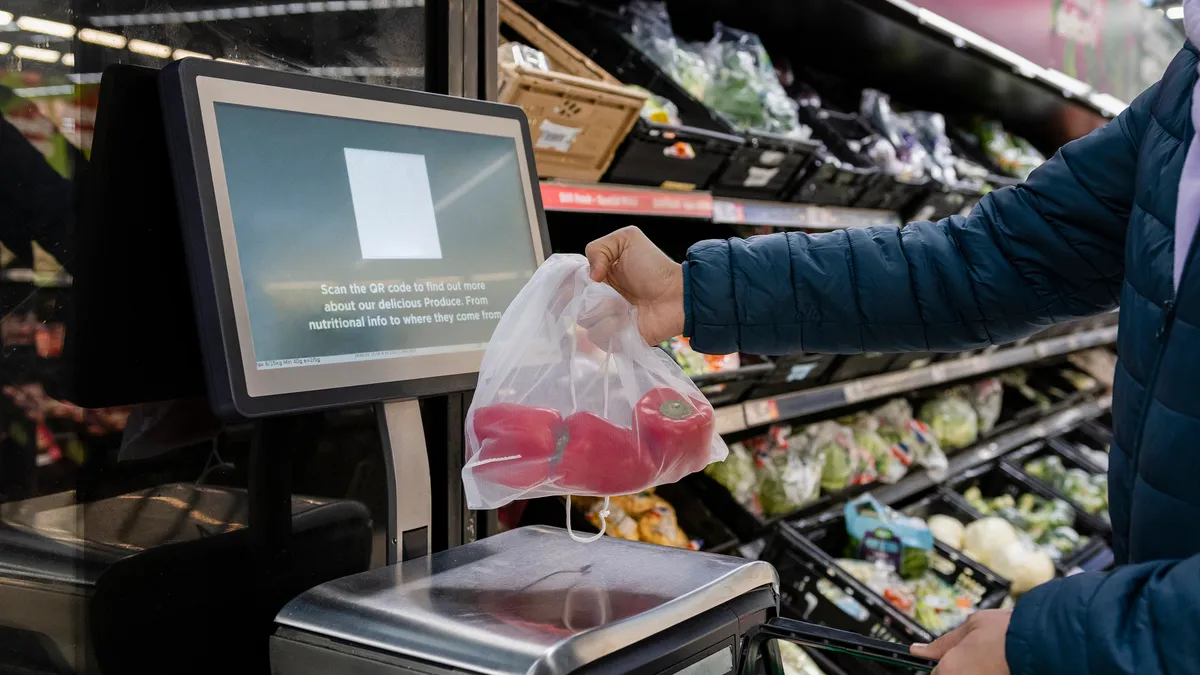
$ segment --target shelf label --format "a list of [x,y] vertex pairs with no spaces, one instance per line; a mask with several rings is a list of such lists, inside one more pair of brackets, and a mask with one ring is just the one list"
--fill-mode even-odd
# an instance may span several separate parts
[[713,221],[719,223],[819,229],[835,229],[876,225],[900,226],[900,219],[894,212],[862,209],[827,207],[809,204],[744,201],[717,199],[713,207]]
[[561,211],[710,219],[713,214],[713,200],[710,194],[702,192],[675,192],[663,190],[646,190],[609,188],[597,186],[582,186],[548,183],[542,183],[541,190],[544,209],[550,211]]
[[755,426],[772,422],[779,419],[779,412],[778,405],[774,399],[747,401],[743,406],[745,415],[745,419],[747,426]]
[[715,428],[718,434],[721,435],[732,433],[746,429],[746,420],[742,405],[736,403],[735,405],[725,406],[715,408],[714,423]]

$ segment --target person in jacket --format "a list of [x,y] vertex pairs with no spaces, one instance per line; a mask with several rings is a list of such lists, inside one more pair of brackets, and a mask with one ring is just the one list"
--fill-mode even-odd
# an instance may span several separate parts
[[[1115,570],[1056,579],[1025,594],[1012,610],[983,611],[930,645],[913,645],[916,654],[939,660],[938,675],[1178,675],[1200,673],[1200,272],[1194,235],[1200,220],[1200,97],[1196,95],[1198,53],[1190,41],[1159,81],[1110,124],[1063,147],[1023,184],[989,193],[970,214],[896,228],[872,227],[812,235],[797,232],[695,244],[681,266],[665,256],[637,228],[626,228],[590,243],[586,250],[593,280],[607,282],[638,308],[639,330],[652,345],[682,332],[697,350],[709,353],[755,353],[961,350],[1011,342],[1056,323],[1121,307],[1112,412],[1114,428],[1109,477]],[[1186,24],[1193,41],[1200,37],[1200,0],[1187,1]]]

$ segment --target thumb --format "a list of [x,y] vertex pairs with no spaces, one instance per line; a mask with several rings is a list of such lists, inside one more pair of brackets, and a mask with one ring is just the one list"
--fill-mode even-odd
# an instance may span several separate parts
[[612,268],[628,245],[630,226],[606,235],[589,243],[585,249],[585,254],[590,266],[590,276],[593,281],[604,282]]
[[964,624],[928,644],[915,643],[910,646],[910,653],[915,656],[936,660],[940,660],[943,656],[962,641],[970,631],[970,625]]

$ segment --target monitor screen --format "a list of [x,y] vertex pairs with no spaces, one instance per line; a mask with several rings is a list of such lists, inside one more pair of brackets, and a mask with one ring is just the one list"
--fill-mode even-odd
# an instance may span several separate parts
[[484,349],[500,317],[545,256],[521,124],[519,120],[202,76],[195,79],[246,394],[256,397],[477,372]]

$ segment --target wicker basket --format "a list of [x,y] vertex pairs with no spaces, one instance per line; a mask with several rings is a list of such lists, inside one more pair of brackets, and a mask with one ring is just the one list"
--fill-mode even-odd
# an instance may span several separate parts
[[502,102],[520,106],[529,118],[539,177],[596,182],[603,176],[622,142],[635,124],[646,98],[644,94],[626,88],[616,79],[510,0],[500,0],[500,22],[519,35],[522,40],[545,53],[554,72],[546,72],[522,65],[505,64],[500,67],[499,98]]

